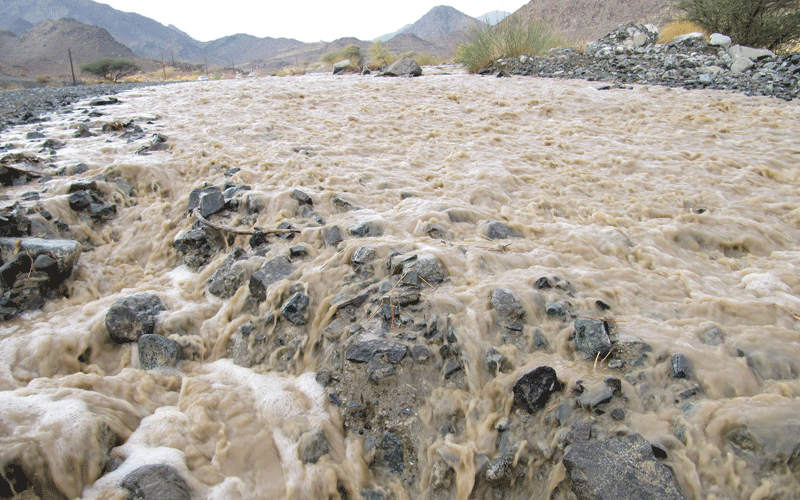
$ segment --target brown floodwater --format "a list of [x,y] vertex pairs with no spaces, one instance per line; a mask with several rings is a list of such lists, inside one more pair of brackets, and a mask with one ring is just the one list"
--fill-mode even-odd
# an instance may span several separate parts
[[[358,498],[363,489],[381,490],[388,498],[570,498],[562,464],[566,433],[574,422],[591,422],[599,437],[635,431],[663,450],[686,499],[791,499],[800,491],[800,204],[800,104],[730,93],[644,87],[598,91],[591,82],[522,78],[492,78],[430,70],[417,79],[319,75],[199,82],[131,90],[99,117],[87,118],[84,106],[41,125],[44,134],[67,142],[55,157],[55,167],[85,164],[105,196],[117,204],[118,217],[99,225],[70,210],[66,197],[72,176],[4,190],[7,205],[29,190],[42,192],[35,205],[62,219],[85,248],[68,283],[68,295],[0,326],[0,464],[21,464],[44,485],[42,498],[124,499],[121,481],[140,465],[172,465],[187,481],[196,499]],[[187,211],[191,190],[227,182],[248,187],[238,211],[213,219],[239,228],[274,228],[288,220],[300,232],[291,240],[272,237],[266,251],[245,261],[247,273],[298,244],[307,249],[289,277],[269,287],[264,302],[253,304],[247,284],[226,300],[208,293],[209,280],[231,250],[220,251],[201,270],[187,267],[171,242],[196,221]],[[420,304],[391,319],[386,335],[410,346],[424,340],[408,325],[433,322],[450,331],[461,369],[444,377],[441,350],[427,365],[405,358],[394,375],[369,383],[362,366],[341,359],[355,326],[372,336],[377,304],[369,300],[343,319],[334,304],[391,278],[386,264],[395,254],[437,258],[447,276],[421,290]],[[115,300],[144,291],[157,294],[166,305],[154,332],[180,342],[185,360],[172,369],[140,370],[136,344],[117,345],[108,338],[104,317]],[[587,359],[571,341],[574,317],[605,317],[622,337],[639,339],[651,347],[642,365],[620,367],[605,359]],[[533,416],[513,404],[512,386],[520,376],[543,364],[554,368],[564,388]],[[575,386],[594,387],[609,376],[622,379],[622,391],[608,407],[625,411],[622,420],[582,408],[555,418]],[[480,468],[508,445],[518,466],[513,488],[501,493],[479,484]],[[137,156],[140,144],[99,130],[103,123],[132,120],[148,132],[166,135],[169,149]],[[388,429],[404,441],[405,469],[400,475],[376,469],[374,443]],[[490,296],[498,286],[516,291],[526,311],[520,328],[508,330],[493,311]],[[231,353],[245,324],[261,324],[268,348],[244,362]],[[308,323],[296,326],[271,316],[296,289],[311,297]],[[303,463],[298,450],[303,437],[321,428],[330,450],[315,463]],[[23,138],[33,125],[7,130],[1,140],[36,155],[40,144]],[[670,358],[680,352],[694,366],[690,380],[670,378]],[[350,265],[354,252],[365,245],[375,252],[374,264],[364,273]],[[493,241],[486,236],[487,221],[502,221],[520,236]],[[311,196],[317,220],[303,215],[291,192],[297,188]],[[346,229],[369,220],[382,226],[382,234],[356,238]],[[365,428],[349,410],[365,401],[377,414]],[[491,346],[505,357],[503,370],[493,374],[483,359]],[[344,241],[325,246],[322,227],[340,226]],[[97,137],[73,139],[77,123],[85,120]],[[567,317],[550,317],[544,309],[555,302],[564,305]],[[558,286],[542,289],[535,285],[541,277],[559,278]],[[320,369],[334,374],[328,387],[316,382]],[[136,189],[132,197],[112,179],[123,178]],[[243,234],[230,245],[250,248]],[[358,208],[342,211],[338,197]],[[17,497],[38,498],[32,488]]]

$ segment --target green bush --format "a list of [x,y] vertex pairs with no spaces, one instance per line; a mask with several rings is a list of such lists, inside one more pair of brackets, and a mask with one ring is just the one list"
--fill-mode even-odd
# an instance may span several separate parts
[[370,62],[369,65],[370,69],[376,70],[384,66],[388,66],[392,64],[397,60],[397,56],[384,47],[380,41],[377,41],[370,46],[368,50]]
[[117,82],[120,78],[131,75],[141,70],[135,62],[126,59],[116,58],[102,58],[81,66],[81,71],[86,72],[113,82]]
[[800,0],[681,0],[677,7],[684,12],[686,19],[699,25],[711,33],[717,32],[730,36],[735,43],[753,47],[762,47],[774,50],[797,41],[800,37]]
[[524,19],[517,17],[511,17],[494,26],[483,24],[478,25],[469,33],[469,42],[459,46],[456,61],[464,65],[471,72],[476,72],[481,69],[491,66],[497,59],[511,57],[518,57],[524,54],[529,55],[537,55],[555,47],[563,46],[564,42],[560,34],[542,20],[532,18]]
[[331,64],[347,59],[352,67],[357,67],[362,65],[363,57],[361,54],[361,48],[353,44],[347,46],[340,50],[335,52],[332,52],[323,56],[322,61]]

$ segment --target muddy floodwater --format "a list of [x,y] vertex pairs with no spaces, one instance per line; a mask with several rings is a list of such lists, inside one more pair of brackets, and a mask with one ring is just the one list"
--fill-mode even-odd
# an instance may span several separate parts
[[[119,104],[91,107],[86,103],[46,122],[8,129],[0,142],[52,161],[54,175],[2,189],[3,206],[18,203],[43,224],[83,247],[63,294],[0,326],[0,465],[27,487],[5,493],[21,499],[124,499],[131,493],[122,484],[145,465],[167,465],[191,499],[315,499],[576,498],[562,459],[580,432],[588,441],[638,433],[651,443],[658,461],[672,469],[679,490],[686,499],[793,499],[800,492],[800,104],[731,93],[644,88],[597,90],[592,82],[529,78],[492,78],[431,69],[418,79],[318,75],[197,82],[122,92]],[[179,362],[142,370],[141,343],[112,340],[105,319],[114,302],[141,293],[155,294],[163,305],[152,332],[179,346]],[[542,366],[552,367],[559,381],[541,408],[531,412],[515,401],[513,387],[522,376]],[[81,179],[95,179],[95,195],[116,206],[115,215],[98,219],[69,207],[70,185]],[[613,343],[594,356],[577,347],[576,319],[597,320]],[[200,220],[190,210],[200,192],[225,192],[225,207]],[[66,143],[52,155],[26,135],[33,130]],[[136,154],[159,133],[167,147]],[[80,122],[94,135],[74,138]]]

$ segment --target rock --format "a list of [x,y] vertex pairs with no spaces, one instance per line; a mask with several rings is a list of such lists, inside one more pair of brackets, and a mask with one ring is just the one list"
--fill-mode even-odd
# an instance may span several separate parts
[[191,191],[187,210],[190,212],[197,208],[202,217],[207,218],[212,215],[221,211],[225,208],[225,201],[223,193],[217,188],[213,187],[202,188]]
[[333,74],[336,75],[344,74],[350,67],[351,64],[349,59],[347,59],[338,62],[333,65]]
[[149,144],[143,146],[139,148],[135,154],[146,155],[154,151],[162,151],[168,149],[167,139],[168,138],[160,134],[154,134]]
[[298,442],[298,452],[300,460],[304,463],[317,463],[321,457],[329,452],[329,445],[321,428],[314,431],[304,433]]
[[425,346],[421,344],[416,344],[412,347],[411,352],[413,360],[417,363],[423,364],[428,362],[433,356],[433,352]]
[[375,250],[369,247],[359,247],[353,254],[351,258],[351,263],[355,265],[363,265],[367,264],[372,261],[378,256]]
[[331,226],[327,226],[322,229],[323,243],[324,241],[325,246],[334,246],[343,241],[339,227],[335,225]]
[[698,334],[698,338],[701,343],[712,346],[717,346],[722,345],[725,341],[725,336],[717,327],[713,327]]
[[585,408],[590,410],[607,403],[611,401],[615,395],[621,395],[621,383],[620,379],[614,378],[608,378],[603,382],[597,384],[581,393],[577,399],[580,404]]
[[10,207],[0,210],[0,237],[12,237],[29,236],[31,233],[31,221],[23,212],[22,207],[15,205],[14,207]]
[[709,41],[709,45],[721,47],[727,51],[731,46],[731,42],[732,42],[731,38],[725,35],[718,33],[711,33]]
[[151,334],[144,334],[139,337],[137,344],[140,368],[144,370],[149,370],[164,367],[175,367],[182,358],[182,351],[180,345],[175,341],[159,335]]
[[89,104],[91,106],[102,106],[118,104],[121,103],[119,99],[115,97],[107,97],[103,98],[99,98],[91,100]]
[[740,74],[754,67],[755,65],[752,60],[746,57],[737,57],[731,65],[730,71],[734,74]]
[[516,238],[521,236],[517,232],[508,226],[498,221],[490,221],[486,224],[485,231],[486,236],[493,240],[497,239]]
[[574,323],[575,335],[575,345],[577,350],[586,354],[593,358],[606,355],[612,348],[611,342],[603,322],[599,320],[586,318],[577,318]]
[[356,210],[360,209],[352,203],[346,200],[340,196],[335,196],[331,201],[334,206],[339,210],[343,212],[351,211]]
[[381,437],[376,450],[375,464],[397,474],[402,474],[404,469],[404,455],[402,442],[397,436],[390,432],[386,431]]
[[266,299],[266,293],[269,286],[287,277],[295,270],[287,257],[283,256],[278,256],[265,263],[260,269],[251,275],[249,283],[249,288],[251,296],[260,302]]
[[242,266],[238,262],[247,256],[245,250],[239,247],[235,247],[223,262],[221,266],[210,278],[209,293],[221,298],[229,298],[233,296],[240,287],[244,284],[246,276]]
[[55,139],[51,138],[46,140],[42,145],[42,150],[57,150],[63,148],[66,144],[62,141]]
[[463,370],[463,366],[459,360],[455,359],[447,359],[443,369],[443,373],[445,380],[449,379],[457,373]]
[[400,266],[395,267],[395,274],[401,274],[403,285],[410,286],[417,288],[423,288],[440,284],[446,279],[447,272],[439,259],[433,256],[419,258],[415,255],[402,260]]
[[305,205],[312,206],[313,202],[312,198],[304,192],[296,189],[291,192],[291,198],[297,200],[300,206]]
[[374,357],[369,360],[367,370],[369,381],[376,384],[381,380],[387,377],[394,375],[396,371],[394,365],[382,361],[379,357]]
[[409,349],[406,345],[381,339],[377,339],[363,340],[359,339],[348,348],[345,353],[345,358],[349,361],[359,363],[367,363],[378,355],[382,355],[390,363],[399,363],[406,355]]
[[42,139],[46,137],[44,134],[39,131],[32,131],[26,133],[26,139],[31,140]]
[[281,312],[284,318],[297,325],[304,325],[308,320],[306,312],[311,299],[307,296],[300,292],[296,292],[284,303],[281,309]]
[[75,132],[73,135],[74,138],[81,138],[92,137],[96,135],[91,132],[88,127],[84,123],[78,124]]
[[358,237],[375,237],[383,235],[383,227],[378,221],[365,221],[349,228],[348,230],[351,235]]
[[0,255],[4,262],[8,262],[18,251],[22,251],[35,262],[41,256],[48,256],[57,262],[57,274],[50,274],[51,278],[60,279],[65,279],[71,275],[73,268],[81,254],[81,246],[76,240],[54,240],[35,238],[16,238],[0,237]]
[[493,290],[491,298],[491,303],[492,307],[502,321],[509,323],[521,320],[525,314],[525,310],[520,297],[513,291],[507,288],[500,287]]
[[567,309],[564,303],[560,302],[556,302],[554,303],[550,303],[546,305],[545,310],[548,317],[565,321],[567,313]]
[[672,469],[658,462],[653,453],[652,446],[639,433],[625,436],[615,437],[604,440],[579,441],[572,444],[563,458],[572,493],[580,500],[607,500],[630,499],[665,500],[684,500]]
[[738,58],[746,58],[752,61],[756,61],[768,58],[773,58],[776,56],[773,52],[766,49],[760,49],[737,45],[733,45],[728,49],[728,53],[732,59],[736,60]]
[[126,500],[191,500],[191,492],[187,483],[174,468],[163,464],[154,464],[140,467],[127,475],[120,486],[130,492]]
[[74,211],[78,212],[86,210],[90,207],[94,200],[91,194],[87,191],[79,191],[73,193],[68,196],[68,203],[70,208]]
[[194,269],[198,269],[206,265],[212,256],[216,254],[219,249],[220,238],[216,237],[208,232],[201,224],[199,229],[196,224],[193,229],[178,233],[173,241],[172,246],[178,251],[183,254],[183,261],[190,267]]
[[692,378],[693,372],[692,362],[684,355],[680,353],[676,353],[671,357],[670,364],[670,374],[671,378],[687,379]]
[[557,379],[556,373],[554,369],[548,366],[541,366],[524,375],[517,380],[513,387],[514,401],[531,415],[545,408],[551,395],[561,389],[561,385]]
[[409,76],[414,77],[422,75],[422,69],[418,63],[409,57],[402,57],[383,72],[384,75],[389,76]]
[[485,353],[484,360],[486,367],[490,374],[495,375],[500,371],[506,358],[491,346]]
[[110,220],[116,217],[117,213],[117,206],[113,204],[91,203],[89,207],[89,214],[92,219],[98,221]]
[[506,455],[502,455],[491,460],[487,463],[484,472],[487,483],[495,488],[502,487],[508,484],[512,475],[513,456]]
[[150,293],[142,293],[117,300],[110,308],[105,318],[106,328],[112,340],[119,343],[137,342],[140,337],[145,334],[152,334],[159,314],[167,309],[157,295]]

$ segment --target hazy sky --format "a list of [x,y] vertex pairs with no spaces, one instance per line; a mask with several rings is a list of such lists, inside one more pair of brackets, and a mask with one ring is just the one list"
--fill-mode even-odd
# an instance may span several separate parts
[[417,20],[436,5],[449,5],[470,16],[477,17],[494,10],[513,12],[526,4],[528,0],[403,0],[384,3],[379,1],[357,0],[266,0],[95,0],[126,12],[135,12],[167,25],[172,24],[196,39],[206,41],[238,33],[245,33],[261,37],[294,38],[304,42],[328,41],[347,36],[353,36],[363,40],[371,40],[385,34],[393,32]]

